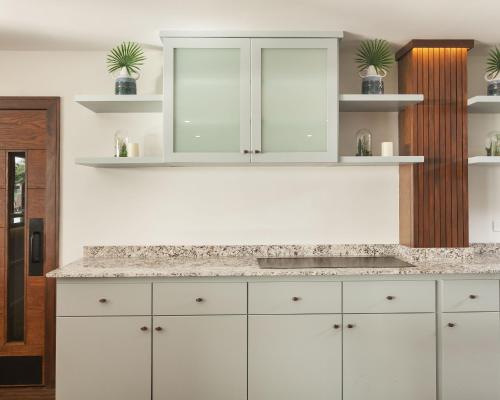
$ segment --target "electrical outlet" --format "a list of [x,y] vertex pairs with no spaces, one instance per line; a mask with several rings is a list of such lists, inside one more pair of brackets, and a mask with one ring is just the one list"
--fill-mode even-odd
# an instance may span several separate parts
[[500,219],[494,219],[492,222],[492,228],[493,232],[500,232]]

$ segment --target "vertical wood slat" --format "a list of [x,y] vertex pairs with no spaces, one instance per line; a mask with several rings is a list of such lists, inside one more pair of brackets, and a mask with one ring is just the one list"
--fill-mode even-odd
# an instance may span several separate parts
[[467,114],[466,101],[467,97],[466,66],[468,48],[447,47],[440,41],[441,47],[421,48],[414,48],[403,55],[399,62],[399,92],[404,93],[424,93],[424,103],[406,109],[400,113],[399,119],[400,133],[400,154],[411,155],[424,155],[425,160],[424,164],[400,168],[400,243],[415,247],[468,247],[468,197],[467,130]]

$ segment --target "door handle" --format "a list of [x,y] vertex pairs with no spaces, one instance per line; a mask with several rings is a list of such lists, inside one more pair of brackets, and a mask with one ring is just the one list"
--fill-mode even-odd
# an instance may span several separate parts
[[39,218],[31,218],[29,224],[29,276],[42,276],[43,274],[44,247],[43,243],[44,227],[44,223],[43,219]]
[[30,240],[30,244],[31,262],[34,263],[38,263],[40,262],[42,257],[41,256],[42,251],[41,244],[41,237],[40,232],[33,232],[31,235]]

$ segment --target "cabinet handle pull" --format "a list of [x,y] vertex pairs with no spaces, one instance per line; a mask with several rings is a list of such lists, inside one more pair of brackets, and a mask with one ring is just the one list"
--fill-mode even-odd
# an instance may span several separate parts
[[395,299],[395,296],[390,295],[386,297],[387,300],[391,300]]
[[334,324],[333,327],[335,329],[339,329],[340,327],[340,325],[338,324]]
[[451,328],[456,326],[456,324],[455,323],[451,323],[451,322],[447,324],[448,327],[452,327]]
[[293,298],[292,296],[292,301],[294,301],[295,302],[300,300],[300,297],[294,296]]
[[476,299],[477,297],[477,295],[471,294],[469,296],[470,299]]
[[245,149],[246,150],[242,150],[242,154],[248,154],[251,152],[249,150]]
[[103,304],[108,302],[109,301],[105,298],[101,298],[100,300],[99,298],[99,303],[102,303]]
[[164,329],[160,326],[158,326],[154,329],[158,332],[164,331],[162,330]]
[[257,154],[261,153],[261,150],[254,150],[254,153]]
[[144,332],[147,331],[148,331],[148,327],[147,326],[143,326],[139,329]]
[[204,299],[200,297],[199,297],[194,300],[199,303],[200,303],[204,301]]
[[347,324],[347,328],[351,329],[355,327],[355,325],[353,324]]

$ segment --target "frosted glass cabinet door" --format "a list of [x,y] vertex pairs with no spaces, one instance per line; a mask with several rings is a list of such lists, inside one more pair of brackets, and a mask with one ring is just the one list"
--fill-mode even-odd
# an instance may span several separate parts
[[294,162],[337,161],[338,111],[338,87],[337,83],[338,65],[338,39],[287,39],[252,39],[252,162]]
[[164,85],[165,101],[164,120],[166,131],[165,154],[167,161],[220,162],[250,162],[250,39],[216,38],[173,38],[165,40],[165,74]]

